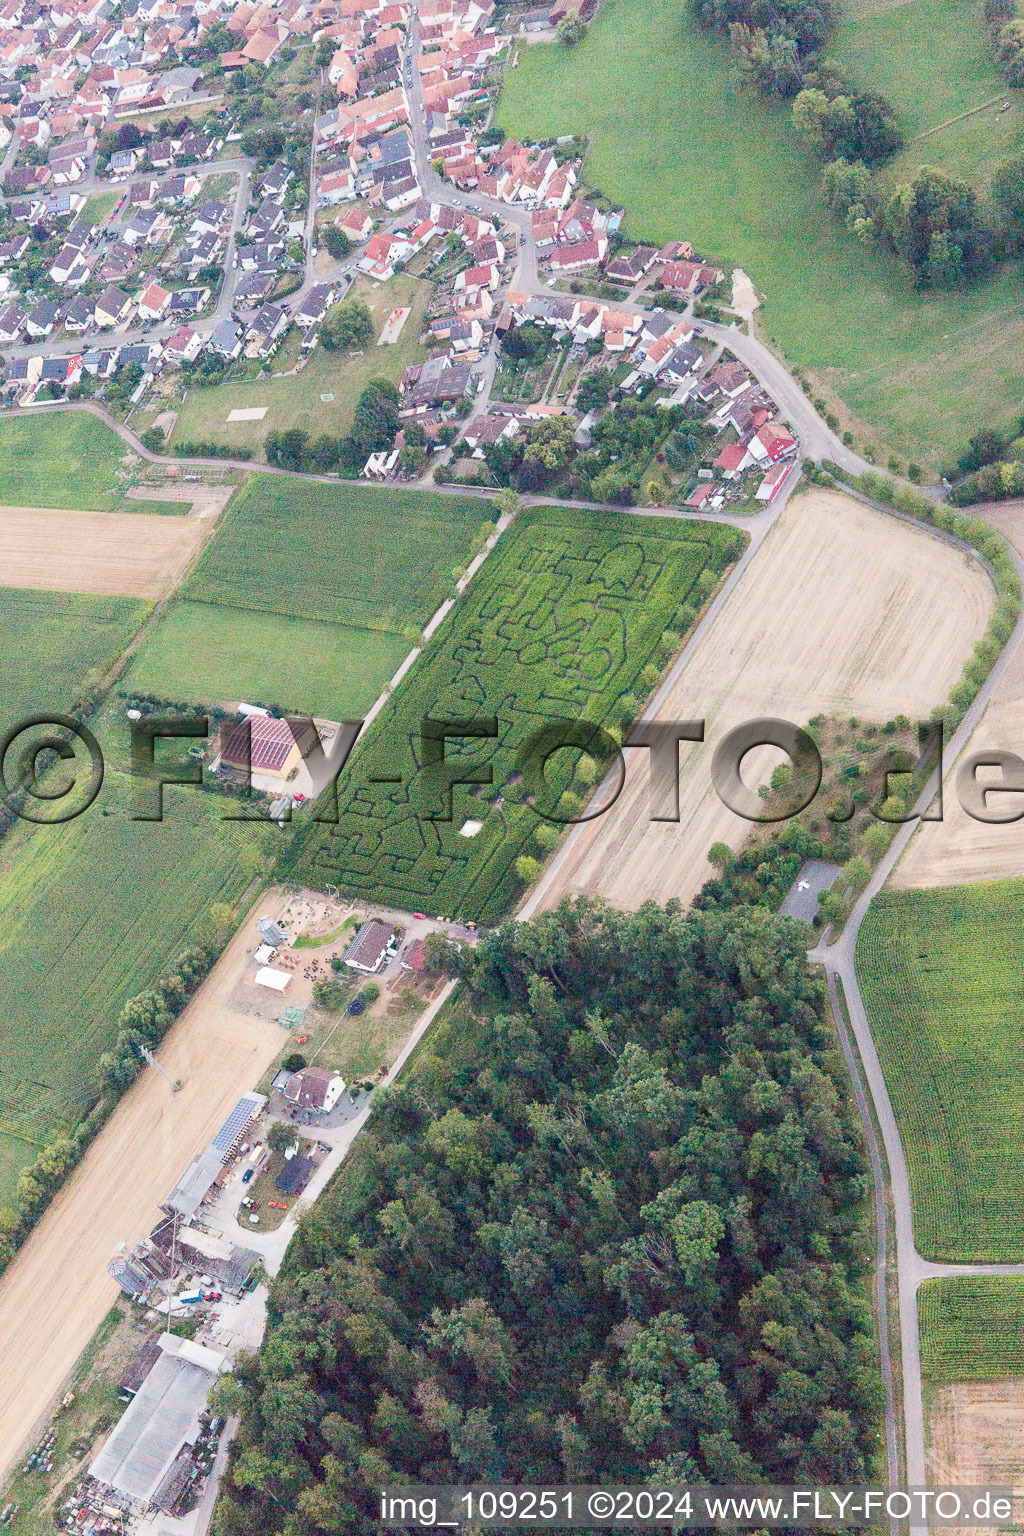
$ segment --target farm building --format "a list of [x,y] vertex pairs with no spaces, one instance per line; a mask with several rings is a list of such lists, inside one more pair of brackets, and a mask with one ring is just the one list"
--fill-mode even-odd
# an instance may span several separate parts
[[308,1067],[292,1074],[284,1090],[284,1097],[290,1103],[302,1108],[314,1109],[327,1114],[334,1108],[346,1086],[341,1074],[325,1068]]
[[394,928],[378,919],[370,919],[360,927],[344,958],[344,964],[366,973],[376,973],[397,950],[398,936]]
[[225,1158],[235,1149],[250,1126],[259,1116],[267,1102],[266,1096],[255,1092],[249,1092],[241,1097],[211,1142],[211,1147],[222,1151]]
[[426,964],[425,941],[421,938],[409,942],[403,951],[400,960],[401,966],[406,970],[417,973],[422,973],[425,969]]
[[296,1194],[304,1187],[315,1166],[310,1158],[301,1154],[296,1154],[285,1162],[275,1181],[277,1189],[287,1194]]
[[191,1221],[219,1179],[225,1164],[252,1124],[259,1116],[267,1101],[264,1095],[250,1091],[239,1100],[204,1152],[197,1155],[162,1205],[162,1209],[170,1216],[178,1215],[185,1222]]
[[258,773],[266,777],[283,782],[289,778],[302,761],[304,747],[308,747],[316,732],[312,726],[297,741],[288,721],[266,715],[249,714],[228,732],[221,751],[221,764],[237,771]]
[[171,1494],[170,1483],[175,1481],[174,1470],[183,1446],[195,1444],[208,1395],[225,1362],[223,1355],[166,1332],[159,1337],[160,1358],[153,1364],[127,1409],[89,1468],[89,1476],[135,1504],[162,1506]]

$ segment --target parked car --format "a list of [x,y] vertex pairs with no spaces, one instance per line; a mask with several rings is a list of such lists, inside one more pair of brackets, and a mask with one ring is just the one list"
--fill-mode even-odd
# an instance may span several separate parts
[[251,1168],[246,1169],[242,1176],[242,1180],[243,1184],[246,1184],[253,1178],[255,1170]]

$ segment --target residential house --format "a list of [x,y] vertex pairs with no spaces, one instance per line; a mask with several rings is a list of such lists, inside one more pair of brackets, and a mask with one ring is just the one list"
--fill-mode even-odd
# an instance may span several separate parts
[[120,327],[126,323],[133,307],[132,300],[125,292],[115,285],[111,284],[103,292],[96,301],[94,307],[94,316],[97,324],[102,328]]
[[305,331],[321,322],[337,297],[337,289],[333,284],[323,283],[314,286],[302,301],[295,314],[295,323]]
[[283,307],[272,304],[265,304],[257,310],[249,322],[245,350],[246,356],[251,357],[267,358],[272,354],[290,324],[290,316]]
[[60,318],[59,306],[52,301],[44,298],[38,301],[25,318],[25,330],[31,339],[40,339],[50,335],[55,330]]
[[151,282],[138,296],[138,316],[141,321],[158,321],[166,317],[171,301],[171,293],[156,282]]
[[185,361],[193,361],[198,355],[202,347],[202,336],[188,325],[181,325],[165,343],[163,355],[167,363],[177,365]]
[[217,325],[207,341],[207,349],[230,361],[238,356],[242,348],[242,335],[240,327],[231,320],[223,320]]

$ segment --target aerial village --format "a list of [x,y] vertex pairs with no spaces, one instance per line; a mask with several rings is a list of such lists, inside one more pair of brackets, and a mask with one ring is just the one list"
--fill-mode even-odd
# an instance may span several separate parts
[[[627,240],[620,211],[585,191],[581,140],[519,145],[491,124],[503,74],[533,39],[553,37],[570,4],[496,9],[488,0],[426,0],[418,7],[365,0],[194,0],[74,0],[44,8],[9,0],[0,14],[0,346],[3,400],[14,407],[88,398],[137,431],[152,454],[270,461],[329,474],[564,491],[605,503],[671,499],[693,508],[767,503],[780,491],[798,451],[772,400],[728,351],[728,325],[750,319],[731,305],[730,276],[682,238],[660,246]],[[415,360],[393,374],[397,398],[382,436],[313,457],[298,436],[282,449],[273,428],[275,388],[327,363],[339,377],[376,340],[385,377],[389,345],[418,343]],[[432,288],[415,337],[402,335],[412,306],[393,300],[394,282],[410,273]],[[236,381],[263,381],[262,404],[232,409],[224,392]],[[172,428],[183,405],[210,424],[185,442]],[[338,308],[375,316],[369,333],[330,317]],[[236,448],[223,428],[239,421],[258,435]]]

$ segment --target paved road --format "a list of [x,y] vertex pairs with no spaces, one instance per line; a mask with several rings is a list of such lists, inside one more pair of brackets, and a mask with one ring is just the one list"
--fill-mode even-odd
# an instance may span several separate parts
[[[810,961],[824,965],[840,1037],[845,1038],[845,1026],[838,1003],[836,981],[842,982],[851,1024],[887,1157],[895,1229],[907,1484],[925,1484],[925,1437],[917,1301],[918,1290],[923,1280],[945,1276],[1024,1275],[1024,1264],[936,1263],[919,1254],[915,1244],[910,1182],[902,1140],[858,984],[855,961],[857,936],[872,900],[883,887],[916,828],[913,819],[900,829],[856,904],[841,936],[832,944],[823,943],[809,953]],[[992,694],[1024,639],[1024,614],[1000,658],[944,751],[944,781],[950,792],[957,762]],[[878,1227],[883,1222],[884,1200],[881,1154],[873,1124],[861,1092],[859,1099],[875,1177]],[[886,1342],[883,1358],[888,1398],[887,1419],[890,1467],[896,1447],[892,1378]],[[915,817],[925,810],[939,788],[937,769],[914,806]],[[879,1286],[884,1289],[885,1233],[879,1229]],[[1013,546],[1009,547],[1019,577],[1024,581],[1024,562]],[[856,1088],[861,1078],[844,1038],[844,1044]],[[925,1527],[913,1528],[914,1536],[924,1536]],[[883,1327],[887,1319],[884,1307],[880,1317]]]

